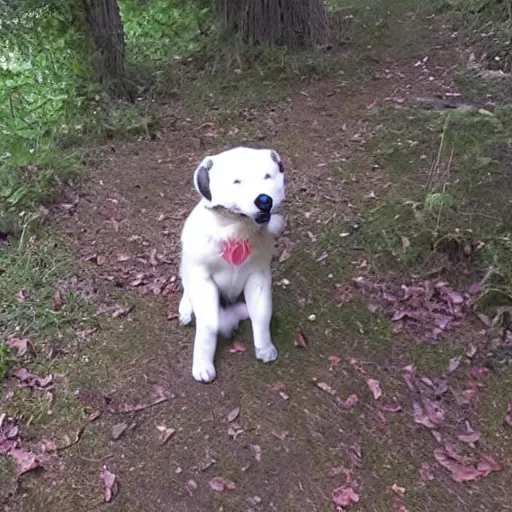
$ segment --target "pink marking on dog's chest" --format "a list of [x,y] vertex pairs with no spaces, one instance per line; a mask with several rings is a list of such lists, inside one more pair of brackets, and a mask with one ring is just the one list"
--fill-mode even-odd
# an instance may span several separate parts
[[250,244],[247,239],[241,240],[237,240],[233,239],[231,240],[223,241],[221,242],[223,250],[222,254],[222,258],[227,262],[231,264],[236,266],[240,265],[246,261],[252,253],[252,249]]

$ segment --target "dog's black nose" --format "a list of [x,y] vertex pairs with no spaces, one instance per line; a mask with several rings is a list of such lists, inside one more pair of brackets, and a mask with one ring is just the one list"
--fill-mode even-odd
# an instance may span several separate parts
[[272,198],[268,195],[264,194],[260,194],[255,200],[254,203],[258,209],[259,209],[264,212],[269,212],[272,208],[273,202]]

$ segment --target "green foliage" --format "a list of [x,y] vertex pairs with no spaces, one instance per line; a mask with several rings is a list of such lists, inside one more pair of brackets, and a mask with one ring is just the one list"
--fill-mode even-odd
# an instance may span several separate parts
[[80,131],[81,127],[77,120],[86,108],[86,100],[94,91],[94,87],[84,85],[92,80],[91,70],[85,64],[84,54],[88,49],[87,42],[80,33],[69,26],[69,13],[44,7],[31,10],[3,10],[0,28],[0,229],[10,229],[20,211],[34,209],[37,204],[50,197],[58,183],[72,175],[76,170],[73,159],[55,150],[55,138],[64,133]]
[[209,9],[196,7],[192,2],[180,2],[165,0],[146,1],[136,0],[120,0],[121,9],[127,41],[127,45],[130,59],[139,66],[154,65],[178,61],[189,56],[203,48],[206,40],[199,35],[203,31],[211,20],[211,13]]

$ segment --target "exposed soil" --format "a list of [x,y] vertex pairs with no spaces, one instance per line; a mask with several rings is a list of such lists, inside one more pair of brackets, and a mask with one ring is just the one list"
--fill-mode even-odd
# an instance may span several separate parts
[[[99,331],[82,341],[74,363],[55,370],[56,415],[65,418],[54,423],[42,416],[22,432],[25,442],[35,447],[41,438],[52,438],[61,445],[65,434],[71,438],[92,411],[102,411],[101,416],[87,426],[77,444],[43,459],[44,470],[23,474],[15,496],[5,497],[4,511],[90,511],[94,510],[190,512],[207,511],[336,511],[333,496],[353,511],[441,511],[512,510],[507,484],[511,477],[510,427],[488,422],[486,401],[493,401],[494,377],[472,365],[467,343],[484,343],[479,326],[468,318],[444,348],[427,346],[393,333],[389,318],[369,310],[350,280],[365,268],[357,248],[339,234],[358,223],[359,214],[380,204],[390,186],[390,177],[367,150],[365,143],[376,128],[369,113],[383,106],[399,107],[413,98],[438,98],[458,91],[454,82],[455,71],[464,65],[463,54],[456,49],[449,31],[430,28],[438,25],[433,17],[405,15],[376,49],[365,80],[352,84],[349,70],[300,86],[287,102],[268,103],[255,110],[238,107],[228,111],[173,108],[156,140],[116,141],[95,150],[77,209],[56,222],[76,250],[80,278],[94,290],[92,304],[107,313],[98,316]],[[277,363],[265,366],[254,359],[248,325],[233,340],[247,350],[230,350],[232,344],[219,341],[216,382],[206,386],[193,381],[191,374],[192,330],[177,327],[179,235],[184,219],[197,200],[190,177],[204,156],[252,137],[261,146],[273,146],[284,158],[287,183],[288,228],[280,244],[285,252],[275,264],[274,340],[281,354]],[[161,386],[169,400],[139,412],[116,412],[116,406],[151,402],[154,385]],[[112,501],[105,505],[100,472],[105,464],[120,484]],[[474,481],[461,483],[450,477],[462,468],[473,468]],[[307,347],[297,348],[294,343],[300,325],[307,337]],[[162,445],[158,426],[175,429],[175,433]],[[117,303],[134,309],[111,319]],[[349,504],[347,489],[352,489],[360,501]],[[214,477],[228,479],[223,492]],[[409,45],[415,35],[423,38],[421,44]],[[112,428],[125,431],[113,441]],[[405,366],[418,365],[419,374]]]

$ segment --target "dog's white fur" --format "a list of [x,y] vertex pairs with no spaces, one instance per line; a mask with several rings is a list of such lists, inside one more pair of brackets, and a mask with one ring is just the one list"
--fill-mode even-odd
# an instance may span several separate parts
[[[284,178],[283,167],[279,155],[273,150],[238,147],[204,159],[194,173],[194,184],[202,198],[187,218],[181,235],[182,251],[180,274],[183,287],[183,293],[179,307],[180,325],[190,324],[194,314],[196,323],[192,371],[193,378],[201,382],[211,382],[216,376],[214,361],[218,332],[229,338],[242,320],[251,318],[256,358],[265,362],[277,360],[278,352],[271,340],[270,325],[272,312],[271,272],[270,265],[274,250],[275,239],[284,230],[284,218],[277,213],[284,198]],[[222,258],[222,242],[231,239],[248,239],[253,251],[245,262],[237,266],[230,264]],[[273,199],[270,221],[259,225],[255,220],[260,212],[254,201],[259,194],[266,194]],[[236,301],[243,292],[246,303]],[[221,297],[228,303],[228,307],[221,307]]]

